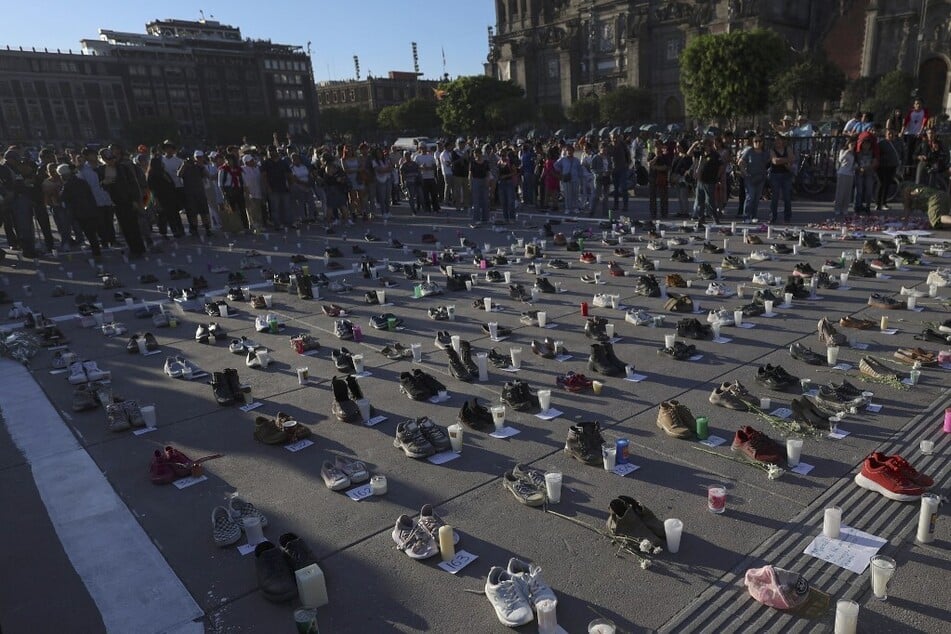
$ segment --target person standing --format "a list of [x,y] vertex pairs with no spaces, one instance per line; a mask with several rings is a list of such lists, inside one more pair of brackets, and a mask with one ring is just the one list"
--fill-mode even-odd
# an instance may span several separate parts
[[684,218],[690,217],[689,193],[692,185],[691,179],[693,172],[693,158],[688,151],[688,146],[682,141],[676,145],[676,156],[673,160],[670,175],[670,185],[675,187],[679,208],[677,216]]
[[[460,137],[457,141],[456,147],[450,154],[451,161],[452,185],[452,198],[457,211],[462,212],[466,211],[466,189],[467,179],[471,182],[471,173],[469,167],[469,158],[466,148],[466,140]],[[473,218],[477,214],[473,211]]]
[[771,214],[770,223],[776,223],[778,218],[778,206],[781,197],[784,208],[784,222],[790,222],[792,218],[792,210],[791,203],[793,175],[792,170],[795,163],[795,153],[786,143],[786,138],[778,134],[774,139],[773,146],[769,152],[769,165],[768,178],[772,192],[770,210]]
[[609,153],[612,167],[612,181],[614,189],[614,197],[613,208],[616,213],[619,209],[619,201],[623,200],[623,208],[626,213],[629,204],[628,177],[632,162],[630,150],[617,133],[612,133]]
[[275,229],[279,230],[293,224],[292,212],[290,202],[290,186],[291,170],[287,163],[279,156],[277,148],[271,144],[266,151],[267,155],[260,167],[262,186],[267,199],[270,222]]
[[578,201],[582,172],[580,161],[574,155],[574,146],[567,145],[562,156],[556,161],[554,166],[558,176],[564,201],[564,213],[569,214],[578,213]]
[[60,193],[60,199],[66,207],[67,211],[81,226],[89,245],[94,258],[99,259],[102,254],[99,239],[99,214],[97,202],[87,181],[75,174],[72,167],[67,164],[61,164],[55,169],[63,181],[63,185]]
[[834,217],[839,218],[843,217],[850,204],[854,186],[855,164],[855,157],[852,144],[848,143],[837,153],[836,172],[836,184],[834,208]]
[[922,100],[915,98],[911,108],[906,114],[901,131],[907,154],[906,164],[913,165],[919,153],[918,145],[920,137],[922,137],[929,121],[929,112],[923,105]]
[[[228,208],[224,213],[229,213],[237,216],[238,221],[245,231],[251,228],[245,201],[245,188],[243,174],[238,162],[236,155],[228,154],[225,158],[225,164],[218,170],[218,184]],[[232,227],[233,221],[226,221],[223,217],[223,225]]]
[[113,203],[116,217],[128,250],[128,258],[133,259],[142,257],[146,251],[138,219],[137,205],[141,199],[141,193],[138,182],[134,173],[129,165],[119,161],[119,157],[114,154],[111,149],[101,149],[99,156],[103,164],[101,168],[103,185]]
[[696,173],[696,185],[694,206],[692,218],[702,224],[704,220],[711,218],[719,222],[719,216],[715,205],[714,192],[717,183],[721,177],[723,167],[720,152],[715,148],[714,138],[706,135],[703,140],[695,142],[691,149],[690,153],[695,155]]
[[764,148],[764,141],[762,136],[757,134],[751,140],[751,145],[743,150],[737,160],[737,164],[744,183],[745,197],[742,203],[743,217],[746,222],[758,222],[758,207],[767,178],[767,173],[769,165],[769,154]]
[[247,212],[249,230],[255,233],[263,230],[263,209],[264,191],[261,173],[255,156],[251,154],[245,154],[242,158],[242,176],[245,192],[245,205]]
[[420,165],[413,160],[411,152],[407,150],[403,152],[403,156],[399,164],[398,171],[401,185],[406,192],[408,201],[412,215],[417,216],[420,205],[421,181]]
[[64,182],[56,170],[58,164],[51,162],[46,165],[48,176],[41,185],[44,204],[54,219],[60,238],[60,250],[66,251],[76,246],[79,241],[73,238],[73,223],[65,207],[60,198],[60,193]]
[[897,137],[894,129],[885,128],[885,137],[879,144],[879,164],[877,172],[878,187],[876,194],[876,211],[889,211],[887,204],[889,189],[893,183],[898,169],[902,164],[903,158],[903,150],[901,142]]
[[79,175],[90,187],[96,200],[100,218],[97,226],[100,233],[100,241],[104,247],[116,246],[116,237],[113,218],[114,213],[113,202],[104,186],[111,184],[104,179],[105,175],[99,163],[98,157],[95,149],[87,146],[82,149],[82,163],[79,170]]
[[488,207],[489,203],[487,181],[489,174],[489,165],[484,159],[480,149],[476,148],[472,151],[472,159],[467,161],[472,200],[471,222],[473,226],[488,222]]
[[879,162],[879,150],[876,137],[872,131],[861,132],[856,140],[855,157],[855,186],[854,213],[857,215],[861,213],[869,214],[876,180],[876,174]]
[[610,147],[607,142],[601,142],[597,147],[597,152],[591,159],[590,167],[594,180],[589,217],[607,217],[607,208],[612,172],[609,153]]
[[174,155],[174,144],[166,139],[161,148],[161,152],[157,147],[150,160],[146,176],[148,186],[159,208],[157,216],[157,223],[159,231],[165,239],[169,239],[168,233],[171,229],[172,237],[179,238],[184,236],[184,230],[179,213],[180,207],[178,201],[175,181],[170,173],[165,169],[165,163],[170,152]]
[[504,149],[498,158],[497,175],[498,173],[497,189],[504,221],[508,223],[514,222],[515,196],[515,181],[518,169],[515,162],[517,160],[512,150],[508,149]]
[[[436,157],[439,165],[439,172],[442,176],[443,188],[442,204],[448,206],[450,202],[455,203],[452,198],[453,181],[452,170],[452,146],[451,141],[447,141],[442,148],[441,146]],[[458,204],[456,206],[458,211]]]
[[669,206],[669,174],[672,161],[667,152],[667,145],[659,141],[655,146],[655,154],[648,161],[649,208],[651,219],[658,219],[658,201],[659,201],[660,218],[667,218]]
[[419,151],[413,160],[419,167],[421,194],[421,208],[427,213],[435,214],[440,211],[439,196],[439,189],[437,176],[440,171],[437,160],[430,152],[427,144],[423,141],[419,147]]
[[534,206],[536,202],[535,190],[536,186],[535,173],[535,169],[536,155],[530,142],[527,141],[522,144],[518,157],[520,166],[521,182],[521,198],[522,204],[529,206]]
[[[172,192],[169,202],[168,216],[170,224],[173,229],[173,236],[177,238],[184,237],[185,232],[180,213],[185,209],[185,192],[183,183],[179,173],[184,161],[177,153],[178,147],[170,141],[166,140],[162,147],[164,153],[161,159],[161,163],[172,183]],[[170,217],[174,215],[174,221]]]
[[384,149],[380,148],[375,148],[371,154],[370,166],[372,170],[373,176],[372,186],[377,207],[383,219],[388,219],[390,215],[391,195],[391,184],[392,166]]
[[211,237],[212,235],[208,205],[205,193],[205,181],[207,177],[207,173],[203,166],[204,154],[201,150],[196,150],[193,156],[184,161],[178,173],[183,183],[183,188],[185,199],[185,209],[190,235],[194,237],[198,236],[198,223],[196,219],[200,218],[204,227],[206,237]]

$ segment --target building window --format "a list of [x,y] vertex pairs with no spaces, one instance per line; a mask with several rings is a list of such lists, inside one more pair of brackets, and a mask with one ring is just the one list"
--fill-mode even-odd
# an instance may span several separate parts
[[27,97],[36,97],[36,90],[35,83],[31,81],[25,81],[21,83],[23,95]]
[[671,39],[667,41],[666,56],[667,61],[674,61],[678,59],[680,54],[681,47],[681,43],[679,39]]

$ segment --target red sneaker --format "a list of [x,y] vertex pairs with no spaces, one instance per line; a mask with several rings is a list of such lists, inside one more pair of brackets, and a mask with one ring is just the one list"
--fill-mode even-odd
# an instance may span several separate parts
[[625,272],[622,267],[612,260],[609,264],[609,271],[612,276],[622,277],[625,276]]
[[775,442],[764,434],[749,426],[744,426],[737,430],[731,448],[732,450],[741,452],[751,459],[761,462],[775,464],[782,464],[786,452]]
[[579,260],[584,263],[592,263],[596,262],[596,257],[593,253],[589,252],[583,252],[580,257]]
[[909,462],[899,455],[888,456],[879,452],[873,452],[872,456],[878,461],[886,463],[894,470],[914,484],[926,488],[933,486],[934,482],[931,477],[917,471]]
[[921,498],[924,488],[911,481],[908,476],[894,468],[893,464],[879,459],[876,454],[872,454],[865,460],[859,473],[855,476],[854,481],[860,487],[877,492],[890,499],[898,501],[915,501]]
[[556,383],[564,389],[570,392],[580,392],[591,387],[592,385],[592,381],[588,379],[582,374],[577,374],[570,371],[567,375],[556,377]]

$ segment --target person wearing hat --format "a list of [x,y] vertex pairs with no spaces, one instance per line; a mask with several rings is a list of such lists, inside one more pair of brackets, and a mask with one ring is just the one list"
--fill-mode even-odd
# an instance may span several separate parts
[[204,167],[205,155],[201,150],[196,150],[192,156],[184,160],[177,174],[183,183],[184,207],[189,228],[189,232],[192,237],[198,237],[198,218],[200,218],[207,238],[212,236],[208,203],[205,193],[205,185],[208,175]]
[[[110,149],[104,147],[99,154],[101,164],[99,172],[104,190],[108,193],[117,220],[128,250],[128,257],[135,259],[145,254],[145,246],[140,229],[136,207],[141,199],[139,184],[130,165],[119,161],[119,157]],[[106,217],[103,221],[112,224],[112,217]]]
[[61,164],[56,168],[56,172],[63,182],[59,197],[66,208],[68,215],[79,224],[89,244],[94,258],[99,259],[101,255],[101,246],[99,240],[99,214],[97,202],[92,190],[87,181],[79,177],[68,164]]

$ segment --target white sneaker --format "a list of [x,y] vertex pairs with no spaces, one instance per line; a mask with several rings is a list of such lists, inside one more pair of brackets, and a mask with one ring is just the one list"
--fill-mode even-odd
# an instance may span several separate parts
[[773,278],[771,274],[766,272],[760,273],[754,273],[752,278],[752,282],[754,285],[767,286],[771,286]]
[[640,326],[641,325],[646,325],[653,322],[653,317],[645,311],[640,309],[634,309],[627,311],[625,317],[625,322]]
[[713,296],[719,296],[723,297],[731,295],[733,293],[726,286],[716,281],[710,283],[708,287],[705,291],[706,295]]
[[900,295],[919,298],[924,297],[928,294],[926,292],[912,288],[902,286],[900,289]]
[[70,384],[77,385],[87,383],[89,379],[86,375],[82,362],[76,361],[69,365],[69,373],[68,380]]
[[552,589],[544,581],[541,576],[541,567],[537,565],[528,563],[513,557],[509,561],[507,571],[512,577],[522,582],[528,590],[528,596],[531,603],[537,606],[540,601],[548,600],[557,602],[557,599]]
[[768,252],[760,250],[761,251],[754,251],[749,255],[749,259],[753,261],[767,261],[772,259],[772,256]]
[[710,311],[707,318],[707,322],[711,324],[718,324],[721,326],[731,326],[735,323],[731,312],[724,309],[715,309]]
[[491,568],[486,580],[485,589],[485,594],[494,608],[500,622],[509,627],[517,627],[531,622],[534,618],[533,610],[527,595],[527,586],[521,579],[517,579],[503,568],[495,566]]
[[[433,538],[415,522],[406,515],[401,515],[397,520],[391,535],[398,548],[411,558],[420,560],[435,556],[439,551],[437,544]],[[531,607],[528,611],[531,615]]]
[[611,305],[611,300],[610,295],[606,294],[594,294],[592,301],[593,306],[602,308]]
[[927,280],[927,284],[930,286],[945,287],[951,285],[951,269],[947,268],[939,268],[929,273]]
[[83,369],[88,380],[89,381],[93,381],[106,380],[111,378],[111,372],[100,370],[95,361],[84,361],[82,363]]

